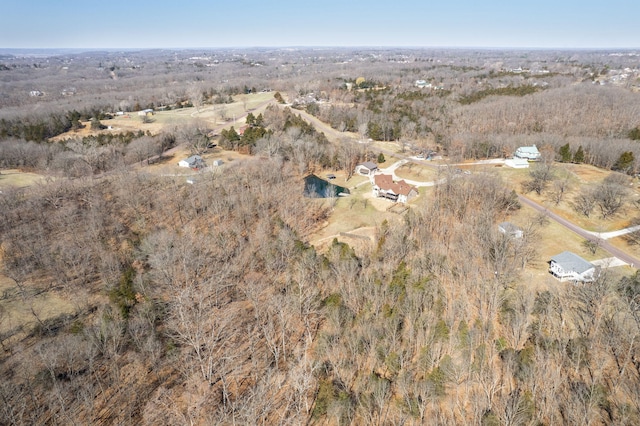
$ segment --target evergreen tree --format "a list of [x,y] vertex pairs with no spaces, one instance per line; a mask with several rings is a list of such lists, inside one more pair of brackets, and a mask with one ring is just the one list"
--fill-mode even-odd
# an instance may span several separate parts
[[276,92],[274,95],[274,97],[278,103],[283,104],[286,102],[280,93],[281,92]]
[[614,170],[617,170],[625,173],[629,173],[633,167],[635,159],[632,151],[628,151],[622,153],[616,162],[613,167]]
[[576,163],[583,163],[585,159],[585,154],[581,145],[579,147],[575,153],[573,158],[573,162]]
[[252,126],[256,125],[256,120],[254,115],[250,112],[249,112],[246,117],[246,123],[248,126]]
[[561,157],[560,161],[563,162],[570,162],[572,158],[571,148],[570,147],[569,143],[566,144],[560,147],[559,152],[560,157]]
[[240,141],[240,136],[237,132],[233,126],[226,130],[222,130],[220,134],[220,146],[226,149],[236,149],[239,141]]
[[102,125],[102,124],[99,119],[94,117],[91,121],[91,130],[101,130],[106,128],[106,126]]

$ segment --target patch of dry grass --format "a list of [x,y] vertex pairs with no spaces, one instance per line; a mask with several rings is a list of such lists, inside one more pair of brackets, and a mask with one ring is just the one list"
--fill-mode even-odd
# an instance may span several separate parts
[[[111,131],[107,129],[96,131],[91,129],[90,122],[84,122],[85,127],[75,131],[70,131],[50,139],[56,141],[79,138],[104,133],[124,133],[129,131],[136,132],[140,130],[151,133],[153,135],[157,134],[168,128],[169,129],[192,121],[199,120],[203,121],[214,127],[225,125],[238,127],[246,122],[239,117],[263,104],[273,98],[273,93],[264,93],[236,95],[233,103],[221,105],[205,105],[198,110],[194,107],[183,108],[164,111],[156,111],[150,118],[150,122],[144,122],[143,117],[137,115],[136,111],[108,120],[102,120],[103,125],[112,127]],[[222,108],[228,120],[224,122],[221,118]],[[234,122],[234,117],[238,118]]]
[[376,141],[371,143],[373,146],[393,152],[397,153],[401,153],[401,148],[398,143],[394,142],[388,142]]
[[[399,220],[401,216],[386,211],[386,208],[392,204],[390,201],[373,198],[370,185],[366,184],[355,189],[351,189],[351,195],[347,197],[341,197],[337,199],[330,216],[322,228],[309,238],[311,243],[318,246],[331,240],[341,232],[349,232],[363,228],[376,227],[382,223],[385,219],[390,220]],[[331,202],[331,200],[318,200],[318,202]],[[350,241],[344,240],[350,244]]]
[[618,248],[635,257],[640,258],[640,246],[635,244],[629,244],[623,235],[620,237],[612,238],[607,241],[614,246]]
[[61,315],[75,313],[75,307],[68,295],[64,295],[51,291],[39,292],[27,284],[25,288],[26,296],[19,290],[14,281],[5,276],[0,274],[0,334],[11,334],[15,331],[22,330],[19,334],[27,333],[40,321],[44,322]]
[[395,174],[399,177],[405,179],[424,182],[432,181],[438,178],[438,171],[434,168],[425,166],[410,162],[405,164],[401,166],[395,170]]
[[27,187],[44,180],[44,176],[35,173],[25,172],[15,169],[0,170],[0,190],[5,190],[11,188],[18,188]]
[[[634,210],[629,204],[626,208],[621,209],[619,213],[606,219],[602,219],[596,207],[590,217],[586,217],[575,210],[573,206],[573,200],[583,189],[597,185],[613,172],[599,169],[593,166],[581,164],[557,164],[556,179],[568,178],[569,186],[560,203],[556,205],[555,201],[552,199],[553,183],[550,183],[546,190],[539,196],[534,192],[527,193],[526,196],[541,205],[587,230],[598,232],[612,231],[627,227]],[[522,184],[530,178],[529,169],[519,169],[501,168],[499,172],[506,184],[517,192],[522,193]],[[631,189],[630,200],[636,200],[640,195],[638,189],[635,184]]]
[[[182,146],[175,149],[170,157],[165,156],[159,161],[153,164],[149,165],[144,164],[144,170],[153,174],[173,176],[191,176],[199,173],[191,169],[177,166],[179,161],[187,158],[192,155],[187,147]],[[256,158],[252,156],[232,151],[228,151],[217,147],[209,150],[201,156],[207,165],[212,165],[214,160],[219,159],[223,161],[223,166],[238,161],[242,161]]]

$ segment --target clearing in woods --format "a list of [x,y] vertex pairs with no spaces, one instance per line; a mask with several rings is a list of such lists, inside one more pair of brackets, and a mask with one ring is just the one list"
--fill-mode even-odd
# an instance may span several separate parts
[[193,107],[188,107],[163,111],[155,111],[153,115],[147,117],[147,122],[136,112],[130,112],[120,116],[116,116],[112,119],[102,120],[102,125],[111,126],[111,129],[91,130],[90,122],[84,122],[85,127],[79,130],[67,132],[50,139],[56,141],[78,138],[105,133],[116,133],[137,132],[141,130],[155,135],[165,130],[171,130],[177,126],[196,121],[203,121],[210,127],[214,128],[232,126],[238,127],[244,124],[246,114],[250,112],[257,114],[261,113],[268,102],[274,100],[273,93],[266,92],[262,93],[235,95],[233,103],[225,104],[205,105],[199,108]]
[[30,186],[38,182],[42,182],[45,178],[41,175],[29,172],[23,172],[17,169],[7,169],[3,170],[0,170],[0,190],[7,190],[11,188],[21,188]]

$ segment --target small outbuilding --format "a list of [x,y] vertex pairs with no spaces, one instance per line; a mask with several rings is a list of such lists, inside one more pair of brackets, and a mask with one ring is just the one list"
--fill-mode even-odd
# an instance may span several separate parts
[[378,169],[377,165],[375,163],[371,162],[363,162],[365,163],[358,164],[355,169],[355,172],[360,175],[365,176],[370,176],[374,174]]
[[152,109],[143,109],[145,110],[138,111],[138,115],[141,116],[149,116],[154,114],[154,110]]
[[511,238],[516,238],[518,239],[523,237],[523,231],[518,227],[512,223],[508,222],[503,222],[498,225],[498,230],[502,233]]
[[524,159],[515,157],[510,159],[505,160],[504,166],[508,167],[515,168],[527,168],[529,167],[529,163],[527,159]]
[[596,273],[596,267],[591,263],[579,256],[569,251],[565,251],[552,257],[549,263],[549,271],[553,276],[557,278],[562,282],[566,281],[579,282],[591,282],[595,279]]
[[217,159],[213,161],[213,166],[221,166],[223,165],[223,161],[221,159]]

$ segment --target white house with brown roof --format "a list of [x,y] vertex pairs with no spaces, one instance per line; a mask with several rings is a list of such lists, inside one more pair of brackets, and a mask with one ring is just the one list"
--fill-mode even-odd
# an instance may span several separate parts
[[376,197],[386,198],[396,202],[405,203],[418,195],[418,191],[415,187],[410,185],[403,180],[396,182],[393,181],[393,177],[391,175],[377,174],[373,178],[373,195]]

